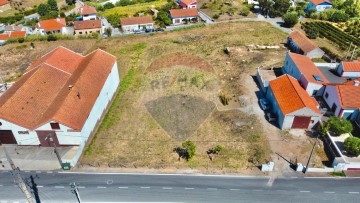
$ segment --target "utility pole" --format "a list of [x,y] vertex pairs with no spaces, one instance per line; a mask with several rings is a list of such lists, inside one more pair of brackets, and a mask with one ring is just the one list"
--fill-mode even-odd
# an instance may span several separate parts
[[354,47],[350,60],[351,61],[354,55],[355,51],[357,47],[358,46],[354,46]]
[[346,53],[345,59],[343,60],[346,60],[351,49],[352,43],[351,41],[348,51]]
[[60,164],[60,165],[62,169],[62,163],[63,165],[61,158],[61,157],[56,147],[56,145],[52,136],[52,134],[50,134],[46,136],[45,140],[49,140],[52,144],[54,148],[54,151]]
[[30,178],[31,184],[30,188],[32,189],[32,192],[34,195],[36,203],[41,203],[41,202],[38,192],[37,185],[34,180],[34,178],[31,174]]
[[305,169],[303,171],[304,174],[307,172],[308,168],[309,165],[314,151],[317,141],[320,135],[319,133],[315,141],[311,152],[307,163]]
[[81,200],[77,185],[76,184],[75,182],[71,183],[70,185],[72,189],[71,192],[75,194],[78,201],[78,203],[81,203]]
[[28,202],[29,203],[34,203],[33,199],[30,192],[29,192],[23,179],[21,176],[20,171],[21,170],[17,167],[15,165],[7,151],[4,145],[4,151],[8,161],[10,161],[9,162],[14,173],[13,175],[14,175],[19,186],[21,190],[24,194]]

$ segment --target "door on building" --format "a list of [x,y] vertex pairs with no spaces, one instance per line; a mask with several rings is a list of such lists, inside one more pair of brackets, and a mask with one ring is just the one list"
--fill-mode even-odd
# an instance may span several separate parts
[[54,142],[56,146],[60,146],[59,141],[58,141],[56,133],[53,131],[36,131],[37,134],[40,142],[40,145],[44,147],[52,147],[54,146],[52,142],[51,142],[49,138],[47,138],[50,134],[53,139],[53,143]]
[[292,128],[297,128],[304,129],[308,128],[309,124],[311,120],[311,117],[303,116],[295,116],[293,122],[291,129]]
[[16,140],[11,130],[0,130],[0,144],[17,144]]

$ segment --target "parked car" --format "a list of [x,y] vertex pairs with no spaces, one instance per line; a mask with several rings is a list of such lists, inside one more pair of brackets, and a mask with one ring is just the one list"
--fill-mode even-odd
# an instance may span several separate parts
[[142,34],[146,32],[143,30],[135,30],[134,33],[137,34]]
[[264,98],[260,99],[259,101],[261,108],[265,111],[270,109],[270,104],[268,100]]
[[145,32],[148,33],[156,31],[153,29],[146,29]]
[[159,27],[155,29],[155,33],[156,32],[164,31],[164,28]]

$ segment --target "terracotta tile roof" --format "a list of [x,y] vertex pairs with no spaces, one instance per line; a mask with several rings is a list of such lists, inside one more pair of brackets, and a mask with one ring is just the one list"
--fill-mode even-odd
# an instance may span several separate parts
[[91,6],[85,5],[79,8],[78,9],[78,13],[80,13],[82,15],[86,15],[95,14],[97,13],[96,8]]
[[303,34],[301,32],[297,31],[294,31],[290,33],[288,37],[292,39],[299,47],[299,48],[305,52],[309,52],[317,48],[319,48],[318,46]]
[[17,25],[19,26],[13,25],[8,25],[5,27],[5,31],[22,31],[23,27],[22,25]]
[[332,4],[330,0],[311,0],[312,3],[316,5],[318,5],[324,2],[326,2]]
[[196,8],[193,8],[189,9],[172,9],[170,10],[170,14],[172,18],[191,17],[199,16],[198,15],[198,10]]
[[8,40],[9,39],[9,35],[7,34],[0,34],[0,40]]
[[317,107],[317,104],[314,98],[310,97],[304,89],[302,88],[297,80],[291,76],[286,74],[275,79],[270,81],[269,85],[280,108],[281,112],[285,115],[301,109],[307,107],[314,111],[316,113],[321,114]]
[[[116,60],[114,56],[100,50],[97,50],[86,56],[82,56],[62,47],[59,47],[36,61],[38,65],[30,69],[8,90],[0,97],[0,118],[30,129],[34,129],[50,121],[55,121],[67,126],[75,130],[81,130]],[[66,72],[55,66],[47,64],[57,60],[56,59],[63,54],[67,56],[73,55],[81,58],[75,69],[71,74]],[[59,65],[60,63],[51,63]],[[79,91],[80,97],[77,96]]]
[[65,18],[56,18],[58,19],[41,20],[39,22],[39,28],[44,29],[46,31],[62,30],[61,29],[61,28],[66,26],[66,23]]
[[87,20],[85,21],[74,21],[74,29],[77,30],[90,29],[99,28],[103,27],[101,25],[101,20]]
[[139,17],[123,18],[120,19],[120,24],[123,25],[127,25],[144,24],[153,23],[153,20],[151,16],[143,16]]
[[337,89],[339,98],[341,102],[341,106],[344,108],[360,108],[360,86],[348,85],[337,85],[336,87]]
[[24,31],[14,31],[10,33],[10,38],[22,38],[26,36],[26,32]]
[[[325,84],[329,83],[329,82],[325,76],[322,73],[315,65],[311,60],[309,57],[289,52],[288,53],[290,57],[294,62],[299,70],[309,82],[320,84]],[[323,81],[324,82],[318,81],[314,78],[314,77],[314,75],[320,76]]]
[[342,62],[343,66],[344,73],[345,72],[360,72],[360,62]]
[[10,3],[8,0],[0,0],[0,6],[2,6]]
[[196,3],[196,0],[181,0],[181,2],[187,5],[191,5],[192,3]]

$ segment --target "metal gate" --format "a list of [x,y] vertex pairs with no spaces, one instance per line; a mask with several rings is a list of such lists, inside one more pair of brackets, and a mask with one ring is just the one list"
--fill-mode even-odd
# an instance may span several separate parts
[[40,145],[44,147],[53,147],[53,143],[50,141],[49,136],[51,135],[52,139],[53,137],[53,142],[54,142],[56,146],[60,146],[59,142],[58,141],[56,133],[53,131],[36,131],[37,134],[40,142]]
[[291,129],[292,128],[297,128],[304,129],[308,128],[309,124],[311,120],[311,117],[301,116],[295,116],[293,122]]
[[17,144],[16,140],[11,130],[0,130],[0,144]]

